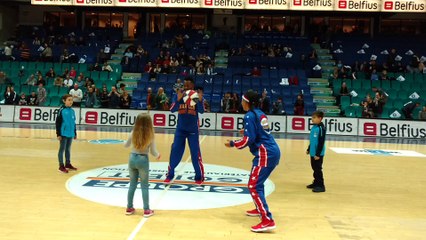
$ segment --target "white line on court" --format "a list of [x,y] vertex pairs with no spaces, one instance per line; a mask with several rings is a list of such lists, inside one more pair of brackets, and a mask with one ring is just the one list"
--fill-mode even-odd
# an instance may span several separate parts
[[[127,239],[128,240],[133,240],[138,232],[140,231],[143,226],[148,220],[148,218],[142,217],[141,221],[139,222]],[[160,203],[162,199],[170,188],[170,185],[168,185],[156,200],[155,203]],[[183,165],[176,171],[176,175],[178,175],[182,172],[184,168],[191,158],[191,156],[188,156]],[[200,146],[205,139],[206,137],[206,135],[204,135],[199,142],[199,144]],[[156,204],[151,208],[154,209],[155,209]]]

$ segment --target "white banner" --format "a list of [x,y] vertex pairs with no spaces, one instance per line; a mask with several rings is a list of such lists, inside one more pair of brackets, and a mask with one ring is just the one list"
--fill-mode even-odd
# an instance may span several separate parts
[[157,0],[115,0],[115,6],[121,7],[119,6],[128,7],[156,7],[157,5]]
[[334,9],[334,0],[291,0],[291,4],[290,9],[293,10],[302,10],[307,11],[305,10],[312,11],[333,11]]
[[289,8],[289,1],[292,1],[290,0],[245,0],[245,9],[251,9],[270,10],[288,10]]
[[[137,110],[106,109],[97,109],[82,109],[82,113],[81,124],[94,125],[124,126],[133,126],[136,118],[138,114],[145,111]],[[172,113],[168,111],[149,111],[152,118],[154,127],[161,128],[176,128],[178,118],[177,113]],[[215,130],[215,113],[205,113],[203,114],[199,114],[200,129],[209,130]]]
[[[358,125],[358,119],[354,118],[331,118],[327,117],[323,119],[323,123],[326,128],[327,134],[336,135],[357,135]],[[312,125],[311,117],[305,116],[287,116],[287,132],[292,133],[309,133],[312,128],[313,124]]]
[[111,7],[115,6],[132,7],[155,7],[194,8],[234,9],[248,9],[271,10],[290,10],[313,11],[343,11],[366,12],[411,12],[426,13],[426,0],[31,0],[31,4],[38,5],[90,6]]
[[[381,137],[409,138],[426,139],[426,125],[424,121],[409,121],[374,119],[366,119],[331,117],[325,117],[323,122],[327,130],[327,134],[336,135],[343,135]],[[104,109],[74,108],[76,115],[76,124],[114,126],[133,126],[136,117],[142,110]],[[59,108],[31,106],[18,106],[0,105],[0,122],[13,122],[44,123],[51,124],[55,122]],[[203,113],[205,114],[199,114],[200,129],[207,130],[232,131],[238,131],[244,127],[244,114]],[[313,125],[311,121],[311,117],[305,116],[284,116],[268,115],[268,121],[272,132],[289,133],[309,133]],[[172,113],[168,111],[150,111],[154,126],[160,128],[176,128],[177,122],[177,113]]]
[[405,121],[395,120],[363,119],[359,119],[359,131],[358,135],[361,136],[387,137],[408,138],[426,138],[426,126],[425,122],[417,121]]
[[[50,107],[27,106],[15,106],[14,122],[42,123],[55,123],[59,108],[57,106],[56,108]],[[74,108],[74,109],[76,116],[76,124],[79,124],[80,114],[80,109],[78,108]]]
[[72,5],[72,0],[31,0],[31,4],[36,5]]
[[[215,115],[217,116],[216,120],[216,130],[227,131],[236,131],[244,128],[244,115],[240,114],[223,114],[219,113]],[[272,132],[279,132],[283,133],[286,131],[285,122],[285,116],[275,116],[269,115],[268,117],[268,121]]]
[[[177,113],[172,113],[168,111],[150,111],[150,114],[153,120],[153,123],[155,127],[164,128],[176,128],[177,125],[178,115]],[[200,129],[205,130],[215,130],[216,123],[215,120],[216,120],[215,113],[206,113],[202,114],[198,114],[199,118]]]
[[212,8],[231,9],[244,9],[244,0],[202,0],[201,7],[208,8]]
[[158,0],[158,6],[161,7],[166,7],[183,8],[200,8],[201,6],[201,1],[203,0]]
[[377,12],[381,10],[381,0],[335,0],[335,4],[334,9],[336,11],[345,11],[364,12]]
[[0,105],[0,122],[13,122],[14,120],[14,113],[15,107],[12,105]]
[[113,0],[73,0],[74,5],[77,6],[95,6],[106,7],[110,7],[115,5]]
[[382,0],[382,7],[381,11],[384,12],[413,12],[426,13],[426,0]]

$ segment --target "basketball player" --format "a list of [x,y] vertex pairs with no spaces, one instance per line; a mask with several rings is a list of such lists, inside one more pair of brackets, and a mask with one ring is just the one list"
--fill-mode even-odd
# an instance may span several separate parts
[[244,135],[242,139],[234,141],[229,140],[225,144],[226,147],[235,147],[238,149],[249,147],[250,151],[254,156],[249,180],[248,184],[248,188],[253,199],[256,209],[250,210],[246,212],[246,215],[251,216],[258,216],[262,219],[260,223],[251,227],[251,231],[256,232],[263,232],[277,228],[276,227],[267,203],[264,192],[264,183],[278,164],[280,159],[280,150],[272,135],[270,133],[270,129],[267,117],[258,107],[259,103],[259,97],[257,93],[251,90],[250,90],[242,96],[242,108],[247,112],[244,117],[244,127],[243,131]]
[[169,184],[175,176],[175,169],[181,161],[185,148],[186,139],[188,139],[192,162],[195,173],[194,181],[198,184],[202,184],[204,180],[204,170],[199,143],[199,122],[198,113],[204,113],[203,98],[201,91],[199,94],[199,99],[196,105],[192,107],[189,103],[183,102],[184,95],[187,90],[194,90],[194,80],[188,77],[184,81],[183,89],[176,89],[177,94],[173,98],[173,102],[170,109],[172,113],[178,111],[178,119],[174,139],[171,150],[167,176],[164,183]]

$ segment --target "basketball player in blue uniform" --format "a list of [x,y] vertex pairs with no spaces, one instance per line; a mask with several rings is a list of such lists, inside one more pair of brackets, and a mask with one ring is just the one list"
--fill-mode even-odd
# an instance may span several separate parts
[[272,135],[271,134],[267,117],[258,107],[259,97],[256,92],[250,90],[242,96],[242,107],[247,112],[244,117],[244,135],[242,139],[225,143],[225,147],[234,147],[241,149],[248,146],[251,152],[254,156],[252,167],[248,184],[248,188],[253,199],[256,209],[245,212],[249,216],[260,216],[262,222],[257,225],[251,227],[252,232],[262,232],[276,228],[276,226],[265,198],[264,187],[264,183],[278,164],[280,159],[280,150]]
[[204,180],[204,168],[199,143],[199,122],[198,113],[204,113],[203,98],[202,93],[199,92],[197,104],[191,106],[188,101],[184,102],[184,95],[187,90],[194,90],[194,80],[191,78],[185,78],[183,89],[176,89],[177,94],[173,98],[173,102],[170,109],[172,113],[178,111],[178,116],[177,127],[175,132],[174,141],[172,145],[167,176],[164,182],[168,184],[172,181],[175,176],[175,169],[181,161],[185,148],[186,138],[188,140],[192,162],[195,173],[194,179],[197,184],[201,184]]

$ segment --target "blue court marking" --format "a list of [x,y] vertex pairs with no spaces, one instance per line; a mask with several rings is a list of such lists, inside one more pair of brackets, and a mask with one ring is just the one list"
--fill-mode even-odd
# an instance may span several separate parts
[[87,142],[94,144],[121,144],[125,142],[125,140],[113,139],[100,139],[96,140],[90,140]]

